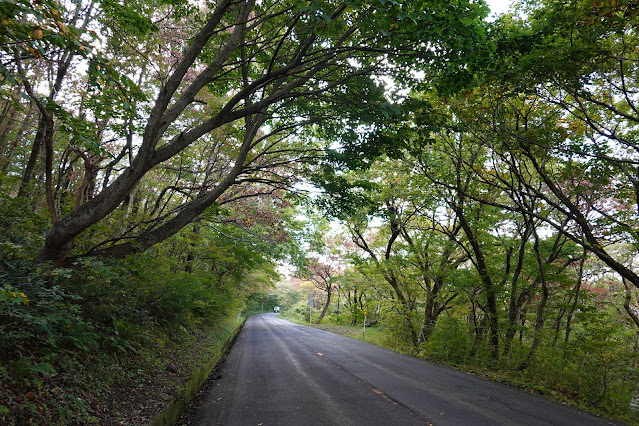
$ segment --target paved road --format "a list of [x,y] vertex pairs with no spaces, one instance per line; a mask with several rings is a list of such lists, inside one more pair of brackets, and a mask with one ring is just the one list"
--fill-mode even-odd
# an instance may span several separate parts
[[411,357],[402,355],[359,341],[286,321],[273,314],[263,314],[249,318],[221,370],[221,374],[197,413],[193,425],[425,425],[599,425],[612,423],[547,399],[478,377]]

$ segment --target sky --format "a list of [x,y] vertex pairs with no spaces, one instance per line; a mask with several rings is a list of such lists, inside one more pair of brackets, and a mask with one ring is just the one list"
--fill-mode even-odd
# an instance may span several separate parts
[[510,0],[486,0],[486,2],[490,8],[491,10],[490,16],[491,15],[495,14],[500,14],[506,12],[507,12],[510,2]]

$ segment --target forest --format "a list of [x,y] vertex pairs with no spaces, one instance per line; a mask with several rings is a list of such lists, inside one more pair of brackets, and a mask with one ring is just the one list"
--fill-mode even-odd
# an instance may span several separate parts
[[[0,396],[0,424],[149,424],[196,367],[229,338],[247,315],[280,306],[284,317],[343,329],[369,327],[380,345],[511,384],[631,424],[639,424],[639,5],[637,0],[519,0],[497,18],[482,0],[0,0]],[[298,287],[280,287],[288,272],[297,277]]]

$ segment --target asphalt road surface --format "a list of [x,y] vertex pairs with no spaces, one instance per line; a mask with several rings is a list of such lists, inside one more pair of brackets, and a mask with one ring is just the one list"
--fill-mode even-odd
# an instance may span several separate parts
[[291,323],[273,314],[263,314],[249,318],[240,334],[208,396],[197,412],[193,425],[414,425],[592,425],[615,424],[606,420],[538,396],[475,376],[408,356],[401,355],[379,347],[324,331]]

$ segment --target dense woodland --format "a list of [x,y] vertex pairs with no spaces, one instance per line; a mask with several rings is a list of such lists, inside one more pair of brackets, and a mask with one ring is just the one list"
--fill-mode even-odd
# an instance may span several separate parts
[[[481,0],[357,0],[0,0],[0,423],[147,423],[211,345],[228,336],[244,315],[279,304],[290,318],[308,319],[307,292],[315,293],[314,322],[362,326],[365,316],[389,347],[491,376],[630,423],[639,423],[630,405],[639,388],[639,8],[636,0],[523,0],[495,20]],[[309,283],[301,291],[274,292],[283,264]]]

